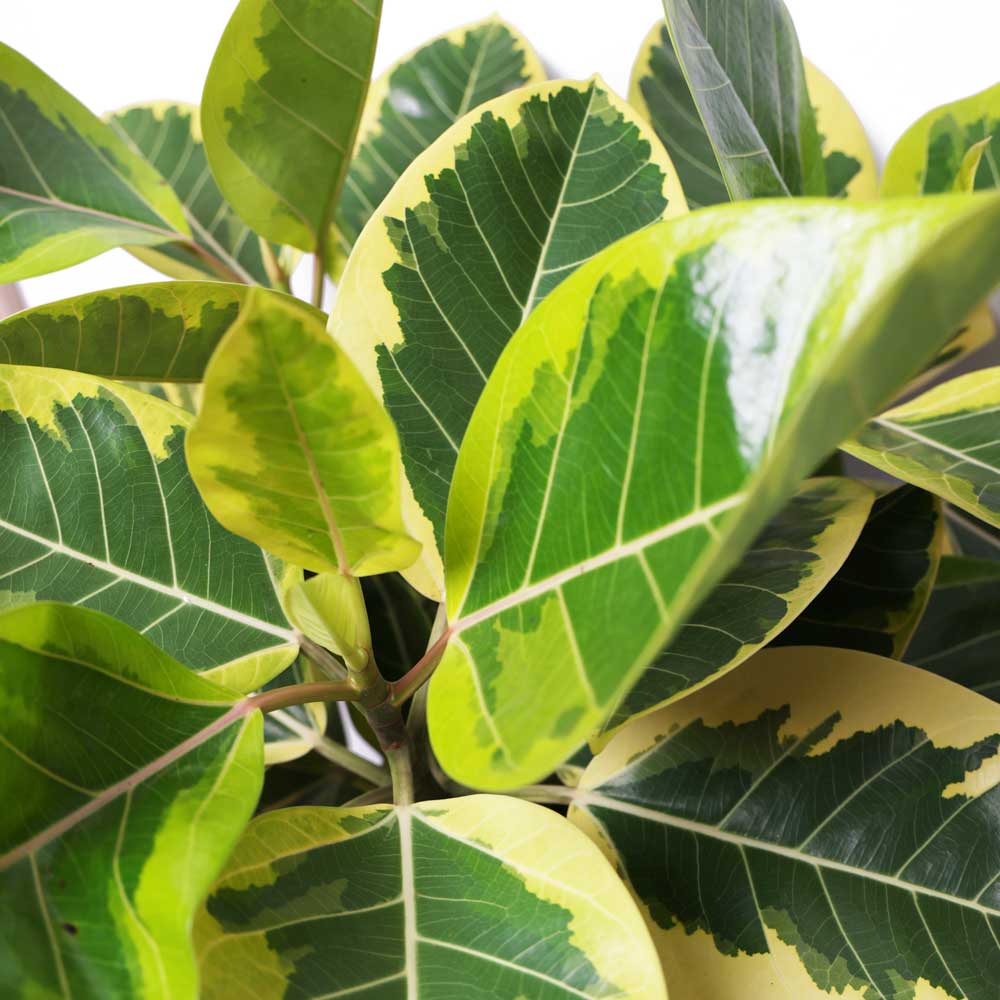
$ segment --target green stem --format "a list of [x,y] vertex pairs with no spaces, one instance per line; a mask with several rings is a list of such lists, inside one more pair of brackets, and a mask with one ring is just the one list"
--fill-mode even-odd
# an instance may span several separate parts
[[360,694],[357,688],[349,679],[345,681],[328,681],[300,684],[277,688],[261,692],[247,699],[247,705],[266,713],[285,708],[314,702],[355,701],[359,699]]
[[543,804],[568,804],[585,797],[585,793],[576,788],[559,785],[547,785],[543,784],[525,786],[508,792],[511,796]]
[[291,293],[289,278],[279,261],[270,242],[262,237],[258,237],[262,258],[267,275],[273,286],[287,293]]
[[322,309],[326,268],[326,252],[323,237],[318,237],[313,263],[312,290],[311,302],[317,309]]
[[451,634],[450,630],[445,630],[421,658],[403,677],[389,685],[393,703],[399,705],[403,703],[428,681],[439,663]]

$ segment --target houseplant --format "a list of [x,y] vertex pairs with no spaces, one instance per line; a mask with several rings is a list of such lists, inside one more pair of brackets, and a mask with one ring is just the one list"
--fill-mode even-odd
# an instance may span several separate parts
[[[422,46],[368,87],[380,11],[376,0],[240,2],[215,54],[200,110],[162,103],[97,118],[15,51],[1,50],[0,279],[13,282],[123,245],[173,278],[31,308],[3,321],[0,508],[2,832],[0,982],[11,996],[652,997],[994,996],[1000,972],[996,789],[1000,712],[988,698],[989,660],[969,666],[961,650],[987,640],[998,525],[995,371],[924,386],[991,333],[981,303],[1000,278],[1000,197],[990,192],[992,148],[974,110],[946,109],[905,137],[879,200],[862,131],[833,84],[805,66],[781,0],[747,2],[749,32],[727,40],[719,3],[670,0],[636,61],[631,105],[598,80],[548,81],[528,43],[499,19],[467,27]],[[844,473],[839,447],[907,481],[895,490]],[[313,255],[312,303],[287,294],[298,255]],[[379,745],[386,769],[345,746],[353,724]],[[323,312],[325,274],[339,283],[329,316]],[[928,670],[900,663],[911,641]]]

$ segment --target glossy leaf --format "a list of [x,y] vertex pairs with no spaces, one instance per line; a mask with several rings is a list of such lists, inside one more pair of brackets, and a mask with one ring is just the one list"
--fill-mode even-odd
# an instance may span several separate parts
[[210,896],[195,929],[205,1000],[222,1000],[249,993],[263,1000],[291,995],[332,997],[351,994],[431,1000],[461,996],[556,998],[568,997],[665,998],[658,962],[642,920],[623,885],[592,844],[560,816],[532,803],[490,796],[471,796],[398,809],[385,806],[340,809],[304,808],[270,812],[254,820]]
[[259,549],[224,530],[209,514],[188,473],[182,447],[191,416],[148,395],[111,382],[59,370],[0,366],[0,453],[7,474],[0,478],[0,606],[52,599],[103,611],[130,626],[190,668],[211,671],[217,680],[245,692],[256,687],[291,663],[298,641],[280,609],[267,559]]
[[863,528],[875,497],[867,487],[850,479],[829,479],[808,480],[790,501],[766,526],[727,576],[685,622],[670,645],[657,656],[606,723],[605,730],[619,727],[633,716],[646,713],[740,663],[789,626],[794,630],[797,618],[849,558]]
[[0,282],[10,282],[64,268],[121,245],[153,245],[190,236],[180,203],[161,177],[105,124],[32,63],[8,46],[0,44],[0,243]]
[[843,445],[849,453],[898,478],[932,492],[996,527],[1000,527],[1000,438],[997,412],[1000,407],[1000,367],[972,372],[940,385],[926,393],[869,421],[855,438]]
[[122,624],[87,609],[38,603],[0,615],[0,790],[7,805],[0,821],[0,892],[4,900],[4,919],[0,924],[0,992],[6,997],[72,997],[83,1000],[138,996],[152,1000],[195,1000],[199,989],[189,929],[195,912],[252,813],[262,782],[261,719],[238,696],[197,676]]
[[831,646],[870,652],[901,659],[921,618],[936,577],[944,540],[944,525],[940,502],[930,493],[904,485],[882,496],[876,502],[861,537],[841,569],[803,613],[773,641],[777,645]]
[[521,86],[543,82],[547,77],[537,56],[525,38],[511,26],[495,16],[441,35],[401,58],[372,83],[336,217],[340,250],[348,254],[362,229],[409,164],[456,121],[481,104]]
[[950,325],[1000,276],[1000,262],[984,246],[1000,239],[1000,199],[956,196],[891,202],[781,202],[716,207],[636,233],[576,273],[540,306],[504,351],[464,438],[449,501],[447,536],[447,608],[453,637],[431,682],[428,709],[433,746],[446,771],[465,784],[498,789],[537,780],[558,765],[606,718],[659,652],[811,470],[931,354]]
[[941,561],[940,571],[923,618],[906,657],[913,664],[956,682],[996,701],[1000,701],[1000,622],[997,611],[1000,606],[1000,564],[989,560],[965,557],[945,556]]
[[673,167],[653,135],[599,79],[576,83],[563,81],[532,86],[489,102],[449,129],[407,169],[358,241],[339,288],[330,328],[389,410],[399,430],[410,496],[405,505],[408,531],[424,545],[421,561],[405,574],[427,596],[441,596],[440,553],[447,493],[458,448],[477,399],[502,349],[537,303],[583,262],[620,237],[662,217],[687,211]]
[[922,671],[871,654],[806,647],[767,651],[706,689],[626,728],[587,768],[571,817],[613,857],[644,910],[663,963],[671,1000],[745,1000],[750,997],[989,1000],[1000,980],[1000,870],[997,753],[1000,746],[1000,709],[983,698]]
[[122,287],[85,294],[27,309],[0,322],[0,357],[10,364],[62,368],[123,380],[200,382],[211,353],[245,306],[249,289],[243,285],[198,281],[175,281]]
[[[674,158],[701,164],[707,180],[710,171],[718,175],[731,200],[788,195],[823,195],[827,191],[822,149],[794,26],[782,0],[744,0],[721,9],[710,0],[663,0],[666,25],[676,58],[672,61],[664,55],[660,64],[670,81],[668,89],[679,96],[681,77],[687,84],[689,95],[676,97],[686,123],[680,127],[679,146]],[[693,195],[697,204],[709,204],[722,199],[707,201]],[[711,149],[714,162],[707,157],[707,148]],[[698,117],[690,115],[692,103]]]
[[[162,244],[154,250],[146,249],[132,250],[137,257],[172,277],[184,279],[226,276],[230,280],[267,285],[271,284],[260,238],[239,218],[223,197],[211,173],[205,153],[197,106],[181,103],[156,102],[126,107],[108,116],[109,124],[161,174],[180,199],[195,242],[205,252],[200,255],[183,245]],[[272,245],[271,252],[277,256],[279,248]]]
[[202,101],[202,125],[208,161],[223,196],[253,231],[268,239],[311,251],[331,246],[331,226],[367,94],[381,10],[381,0],[241,0],[223,34],[209,70]]
[[218,346],[205,373],[203,402],[186,444],[192,474],[209,509],[227,528],[308,569],[361,575],[405,568],[418,556],[418,544],[405,534],[400,511],[399,450],[392,422],[348,358],[329,337],[317,312],[285,296],[256,289],[250,291],[244,310]]
[[[675,162],[691,209],[730,201],[730,195],[720,171],[714,150],[674,50],[666,23],[661,20],[654,25],[644,40],[632,69],[628,99],[650,122]],[[832,196],[871,197],[877,193],[877,178],[872,150],[859,120],[844,96],[828,77],[808,62],[804,61],[807,90],[814,109],[821,140],[827,193]]]
[[973,186],[976,190],[1000,187],[1000,83],[972,96],[940,106],[929,112],[908,128],[890,151],[883,172],[881,191],[884,196],[926,194],[953,191],[960,180],[967,154],[979,143],[988,140],[986,147],[980,150]]

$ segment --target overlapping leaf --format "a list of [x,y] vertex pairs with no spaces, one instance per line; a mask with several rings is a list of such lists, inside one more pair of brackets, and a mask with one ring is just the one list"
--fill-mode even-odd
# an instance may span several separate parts
[[502,349],[536,304],[577,267],[621,236],[687,208],[672,165],[653,134],[599,79],[577,83],[563,81],[536,85],[491,101],[453,126],[408,168],[358,241],[340,286],[330,328],[389,410],[399,430],[406,474],[413,496],[406,503],[407,528],[424,545],[421,561],[405,575],[420,591],[437,598],[441,589],[440,551],[447,493],[457,452],[475,403]]
[[349,253],[361,230],[410,163],[457,120],[486,101],[527,84],[542,82],[547,77],[535,52],[517,30],[495,16],[439,36],[399,60],[372,83],[336,217],[339,247],[344,254]]
[[987,524],[946,503],[943,507],[948,536],[945,548],[949,554],[958,554],[996,561],[1000,561],[1000,529]]
[[5,912],[0,927],[0,993],[8,997],[143,997],[152,1000],[195,1000],[199,991],[189,929],[195,913],[253,810],[262,781],[261,720],[238,696],[202,679],[120,623],[81,608],[39,603],[0,615],[0,791],[6,804],[0,823],[0,886]]
[[586,769],[571,817],[604,847],[631,885],[657,943],[672,1000],[732,1000],[778,996],[806,1000],[934,997],[943,1000],[992,1000],[1000,977],[1000,872],[999,769],[1000,709],[981,697],[922,671],[871,654],[805,647],[764,652],[711,687],[626,728]]
[[0,480],[0,604],[9,605],[38,600],[57,600],[103,611],[139,631],[186,666],[211,671],[224,683],[244,691],[257,687],[292,661],[297,647],[295,637],[280,608],[266,557],[258,548],[224,530],[208,512],[189,476],[182,447],[191,416],[146,394],[100,379],[64,371],[0,365],[0,449],[6,473]]
[[241,0],[224,32],[209,71],[202,101],[202,124],[209,163],[222,194],[252,230],[269,239],[310,251],[325,252],[331,245],[331,223],[346,173],[368,88],[382,0]]
[[810,606],[773,641],[777,645],[820,645],[865,651],[901,659],[923,613],[935,581],[944,541],[944,524],[939,500],[930,493],[904,485],[882,496],[876,502],[861,537],[845,563]]
[[979,190],[1000,187],[1000,83],[972,96],[935,108],[909,127],[890,152],[883,171],[881,190],[883,195],[891,196],[946,192],[956,190],[968,152],[979,143],[988,142],[977,151],[973,188]]
[[737,666],[789,625],[794,630],[797,618],[851,556],[874,499],[871,490],[849,478],[808,480],[787,505],[767,525],[733,569],[684,624],[670,645],[658,655],[607,721],[605,729],[617,728],[631,717],[651,711],[723,670]]
[[208,507],[223,524],[282,557],[314,571],[349,572],[360,575],[400,569],[410,565],[420,552],[417,543],[405,534],[400,509],[399,445],[390,419],[350,361],[329,336],[315,311],[286,297],[253,288],[240,315],[217,348],[206,371],[202,405],[186,444],[193,477]]
[[[267,285],[272,283],[260,239],[236,214],[223,197],[211,173],[203,145],[198,108],[184,103],[156,102],[126,107],[107,117],[111,126],[143,156],[169,184],[181,202],[195,242],[203,250],[202,254],[193,253],[187,246],[166,244],[154,249],[132,250],[141,259],[176,279],[227,276],[232,280]],[[277,255],[280,248],[271,246],[270,253]]]
[[23,56],[0,43],[0,282],[9,282],[67,267],[121,245],[154,245],[190,237],[181,204],[160,176],[110,128]]
[[[782,0],[738,0],[720,7],[711,0],[664,0],[665,24],[673,47],[661,44],[656,66],[665,83],[658,96],[674,106],[680,119],[677,139],[670,140],[672,154],[703,175],[692,201],[700,205],[720,202],[719,179],[730,200],[787,195],[821,195],[827,192],[825,163],[794,26]],[[686,82],[688,93],[684,95],[681,82]]]
[[538,307],[500,359],[465,435],[449,500],[446,551],[450,643],[430,686],[428,710],[433,746],[447,771],[465,784],[498,788],[536,780],[557,766],[607,717],[655,656],[811,470],[934,351],[948,327],[1000,276],[1000,262],[983,248],[1000,238],[1000,198],[956,197],[859,203],[783,202],[716,207],[636,233],[579,271]]
[[316,997],[367,995],[427,1000],[477,995],[485,997],[614,997],[626,1000],[665,998],[658,962],[642,920],[623,885],[592,844],[560,816],[531,803],[489,796],[472,796],[396,809],[384,806],[336,809],[306,808],[279,810],[254,820],[208,900],[195,929],[205,1000],[221,1000],[251,992],[262,1000],[289,996],[289,990]]
[[973,372],[945,383],[902,405],[874,417],[844,448],[851,454],[898,478],[935,493],[957,506],[996,527],[1000,524],[1000,367]]
[[[661,20],[655,24],[644,40],[632,69],[629,100],[651,123],[670,153],[677,167],[689,205],[693,208],[730,201],[730,195],[722,176],[712,144],[674,50],[666,24]],[[806,60],[804,64],[807,89],[815,113],[821,141],[827,193],[832,196],[871,197],[878,191],[873,153],[860,122],[844,96],[828,77]],[[755,114],[758,106],[755,101],[751,111]]]

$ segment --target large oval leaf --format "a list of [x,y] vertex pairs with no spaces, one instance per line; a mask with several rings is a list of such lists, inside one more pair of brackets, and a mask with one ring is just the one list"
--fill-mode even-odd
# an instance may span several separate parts
[[908,128],[892,148],[884,166],[881,189],[884,196],[910,195],[953,191],[959,181],[966,155],[977,144],[987,140],[989,145],[980,149],[973,186],[976,190],[1000,187],[1000,83],[972,96],[933,109]]
[[658,962],[641,919],[621,882],[593,845],[561,817],[532,803],[489,796],[473,796],[394,809],[390,807],[285,809],[254,819],[209,898],[195,929],[205,1000],[227,1000],[235,994],[278,998],[293,990],[304,996],[327,997],[355,994],[428,1000],[466,995],[501,1000],[512,998],[615,997],[623,1000],[665,998]]
[[209,163],[222,194],[254,231],[276,242],[323,253],[331,246],[331,223],[348,164],[368,88],[382,0],[241,0],[223,34],[207,76],[202,102],[202,124]]
[[[628,99],[650,122],[675,162],[690,207],[694,208],[731,201],[730,194],[722,177],[712,144],[674,50],[666,23],[661,19],[652,28],[644,40],[632,69]],[[830,79],[808,61],[804,61],[807,90],[814,109],[822,147],[827,193],[833,196],[870,197],[877,194],[877,178],[873,153],[860,121],[844,96]]]
[[447,603],[453,638],[429,690],[429,714],[434,747],[447,771],[466,784],[496,788],[536,780],[557,766],[601,722],[804,477],[941,343],[942,334],[1000,275],[1000,264],[975,241],[1000,242],[1000,198],[956,197],[861,203],[792,201],[716,207],[636,233],[576,273],[539,307],[504,352],[465,435],[449,500],[446,553]]
[[400,475],[398,441],[391,420],[350,361],[329,336],[318,313],[288,297],[253,288],[244,309],[217,348],[205,373],[203,401],[186,445],[192,474],[210,510],[231,530],[308,569],[361,575],[400,569],[410,565],[420,552],[417,543],[405,534],[400,511]]
[[1000,367],[976,371],[947,382],[900,406],[871,419],[854,439],[843,445],[849,453],[900,479],[935,493],[995,527],[1000,527],[1000,438],[997,412],[1000,407]]
[[142,997],[151,1000],[195,1000],[199,992],[189,929],[195,912],[251,814],[262,784],[261,717],[233,694],[198,677],[119,622],[83,609],[39,603],[0,615],[0,791],[6,804],[0,823],[0,887],[5,913],[0,929],[0,991],[6,997]]
[[719,674],[740,664],[789,625],[794,629],[797,618],[849,558],[863,528],[874,499],[873,491],[851,479],[809,479],[782,510],[772,518],[723,581],[717,585],[683,625],[671,643],[656,658],[605,723],[605,731],[619,727],[631,717],[647,713]]
[[121,245],[152,245],[190,237],[181,204],[160,176],[111,129],[32,63],[11,48],[0,45],[0,282],[11,282],[67,267]]
[[388,408],[399,430],[406,473],[414,498],[407,503],[407,524],[424,547],[421,562],[406,576],[429,597],[441,595],[440,551],[447,494],[457,452],[475,403],[503,347],[539,301],[578,266],[618,238],[663,216],[687,211],[670,159],[628,106],[596,79],[578,83],[562,81],[533,86],[491,101],[453,126],[409,167],[358,240],[341,284],[329,327]]
[[339,249],[347,255],[363,228],[408,165],[449,127],[480,104],[525,85],[544,81],[546,76],[539,59],[525,38],[511,26],[495,16],[443,34],[402,57],[372,83],[336,217]]
[[777,996],[806,1000],[919,997],[963,1000],[993,1000],[1000,977],[1000,833],[998,748],[1000,744],[1000,709],[983,698],[922,671],[869,654],[806,647],[767,651],[705,690],[625,729],[585,771],[571,817],[613,856],[644,909],[661,956],[672,1000],[739,1000]]
[[[180,200],[195,241],[204,253],[194,253],[188,246],[165,244],[153,249],[132,250],[137,257],[174,278],[215,278],[228,270],[232,280],[268,285],[272,283],[265,260],[260,239],[236,214],[223,197],[211,173],[204,148],[197,106],[169,101],[127,106],[108,116],[109,124],[125,139],[162,175]],[[279,248],[272,246],[270,252],[277,255]]]
[[189,475],[182,446],[190,415],[148,395],[112,382],[59,370],[0,366],[0,451],[7,474],[0,478],[0,605],[55,599],[106,612],[139,631],[188,667],[212,671],[222,682],[244,691],[257,687],[292,661],[297,641],[279,606],[268,562],[261,550],[224,530],[208,512]]
[[[664,52],[660,66],[669,70],[672,91],[679,92],[681,79],[686,81],[690,95],[677,97],[686,122],[679,150],[691,145],[691,159],[710,169],[714,166],[731,200],[788,195],[823,195],[827,190],[821,143],[809,97],[800,49],[792,20],[782,0],[743,0],[731,18],[710,0],[663,0],[666,26],[676,56],[672,67]],[[692,104],[703,128],[700,134],[690,110]],[[707,151],[712,150],[714,163],[708,162]]]
[[176,281],[122,287],[89,293],[27,309],[0,322],[0,348],[3,360],[11,364],[61,368],[124,380],[200,382],[209,358],[223,335],[237,318],[246,302],[248,288],[244,285],[196,281]]
[[846,562],[811,604],[773,642],[777,645],[820,645],[865,651],[901,659],[920,621],[936,577],[944,543],[944,522],[939,501],[930,493],[904,485],[881,496],[876,502],[861,536]]

